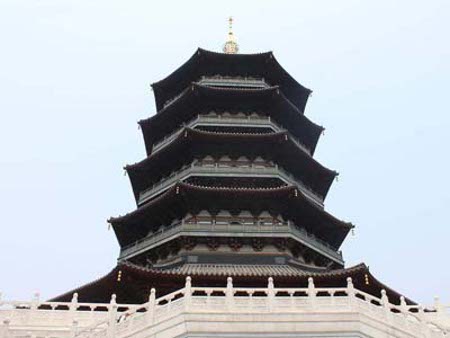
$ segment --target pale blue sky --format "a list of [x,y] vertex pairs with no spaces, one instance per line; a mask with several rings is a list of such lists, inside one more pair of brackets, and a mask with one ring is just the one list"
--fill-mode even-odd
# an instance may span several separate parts
[[380,280],[413,299],[430,303],[435,294],[450,302],[450,223],[448,215],[450,197],[449,184],[450,104],[450,1],[204,1],[124,1],[0,0],[0,171],[1,234],[0,239],[0,288],[6,298],[28,299],[36,289],[48,298],[101,277],[114,267],[119,248],[113,233],[107,230],[106,218],[133,210],[134,204],[128,178],[123,176],[122,166],[144,158],[144,144],[136,122],[155,113],[153,99],[149,85],[169,74],[189,58],[198,46],[219,51],[226,37],[227,15],[235,16],[235,31],[243,53],[272,50],[285,69],[300,82],[315,91],[306,108],[307,117],[327,128],[315,155],[323,164],[340,172],[339,182],[335,182],[327,200],[327,209],[338,217],[356,224],[356,236],[348,238],[343,248],[348,267],[363,261]]

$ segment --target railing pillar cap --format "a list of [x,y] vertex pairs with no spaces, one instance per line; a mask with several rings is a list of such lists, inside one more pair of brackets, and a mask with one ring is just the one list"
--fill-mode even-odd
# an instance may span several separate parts
[[192,280],[190,276],[187,276],[186,279],[185,286],[186,288],[190,288],[191,286],[191,280]]
[[116,301],[116,294],[112,294],[111,297],[110,304],[113,305],[117,304]]

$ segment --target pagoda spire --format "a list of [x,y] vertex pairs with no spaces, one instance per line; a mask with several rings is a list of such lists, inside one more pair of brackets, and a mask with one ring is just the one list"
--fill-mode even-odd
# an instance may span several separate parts
[[223,48],[223,52],[227,54],[237,54],[239,50],[239,46],[236,41],[236,39],[234,35],[232,27],[233,23],[233,18],[229,16],[229,30],[226,43],[224,44]]

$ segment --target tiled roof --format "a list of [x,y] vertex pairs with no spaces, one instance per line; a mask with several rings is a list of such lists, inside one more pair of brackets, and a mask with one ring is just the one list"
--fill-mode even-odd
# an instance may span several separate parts
[[143,272],[174,275],[195,276],[224,276],[228,277],[239,276],[277,277],[323,277],[342,276],[346,277],[355,272],[368,270],[366,264],[361,264],[348,268],[329,270],[319,270],[313,271],[289,265],[250,265],[228,264],[184,264],[173,268],[167,269],[146,268],[124,261],[121,265],[135,270],[139,270]]
[[291,266],[285,265],[229,265],[207,264],[186,264],[179,267],[166,271],[172,273],[190,275],[209,275],[234,276],[292,276],[304,275],[306,272]]

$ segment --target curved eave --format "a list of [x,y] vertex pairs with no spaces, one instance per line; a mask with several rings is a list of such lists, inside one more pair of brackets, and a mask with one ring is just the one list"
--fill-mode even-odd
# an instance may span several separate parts
[[250,188],[236,188],[206,187],[183,183],[179,183],[161,195],[126,215],[115,218],[111,218],[108,222],[112,225],[121,246],[125,246],[137,240],[141,236],[146,234],[150,229],[144,227],[144,223],[153,217],[158,217],[158,211],[167,208],[178,211],[182,217],[182,213],[197,209],[201,210],[212,207],[208,201],[215,201],[214,207],[221,206],[236,207],[253,210],[260,209],[277,210],[280,214],[289,215],[293,219],[309,218],[308,225],[315,233],[335,247],[339,247],[353,226],[349,223],[341,221],[322,209],[319,208],[295,187],[289,186],[262,189]]
[[199,48],[185,63],[164,79],[152,84],[157,110],[163,109],[164,103],[180,94],[190,83],[198,80],[201,76],[208,75],[248,76],[261,77],[269,81],[271,85],[280,85],[282,91],[286,93],[289,100],[303,112],[305,108],[307,100],[312,91],[297,82],[287,71],[282,68],[271,52],[256,54],[228,54],[212,52]]
[[[70,302],[74,293],[77,293],[79,302],[98,303],[109,303],[112,294],[116,294],[119,305],[124,304],[143,303],[147,301],[150,288],[156,288],[157,298],[179,289],[183,288],[187,275],[180,273],[175,269],[167,271],[141,267],[127,262],[120,263],[106,275],[94,281],[51,299],[52,302]],[[351,277],[355,288],[377,297],[381,296],[381,290],[385,289],[390,302],[398,305],[402,295],[393,289],[378,281],[370,271],[366,264],[361,263],[351,267],[320,272],[299,271],[295,274],[274,277],[275,287],[287,288],[292,287],[298,288],[307,286],[309,276],[314,278],[315,287],[346,287],[346,278]],[[194,286],[226,285],[226,277],[233,277],[233,284],[237,287],[267,287],[267,275],[245,275],[233,273],[227,275],[210,273],[204,272],[190,274]],[[407,304],[412,305],[417,304],[406,297]],[[121,280],[118,280],[119,271],[121,275]],[[366,283],[366,276],[369,283]]]
[[272,118],[281,124],[294,135],[298,137],[313,153],[324,128],[314,123],[305,116],[291,103],[277,86],[261,89],[216,88],[192,83],[174,102],[150,118],[139,121],[143,133],[147,154],[151,153],[153,144],[161,140],[164,135],[174,132],[178,127],[193,118],[203,109],[231,109],[235,106],[240,107],[246,106],[268,112]]
[[[183,157],[193,153],[199,148],[190,146],[194,142],[207,146],[214,144],[221,146],[225,144],[229,147],[233,144],[240,144],[245,143],[247,148],[252,144],[254,148],[264,144],[273,149],[271,156],[275,157],[279,156],[281,160],[285,161],[287,166],[294,168],[301,166],[301,172],[294,175],[306,178],[304,183],[309,184],[318,193],[325,198],[337,174],[338,173],[327,168],[322,165],[311,156],[301,149],[289,138],[285,132],[267,134],[229,133],[223,133],[204,131],[189,128],[185,128],[171,143],[157,152],[152,154],[142,161],[125,167],[131,182],[136,200],[138,199],[139,192],[145,187],[152,169],[158,167],[158,172],[161,172],[162,164],[170,162],[171,158],[181,159],[181,157],[177,157],[173,154],[179,152]],[[277,161],[278,164],[283,165],[282,161]],[[268,151],[268,147],[263,151]]]

